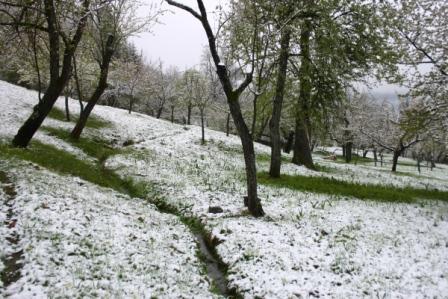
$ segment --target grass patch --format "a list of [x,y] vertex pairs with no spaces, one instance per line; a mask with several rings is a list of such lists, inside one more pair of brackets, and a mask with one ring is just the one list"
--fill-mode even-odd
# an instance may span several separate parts
[[[111,123],[99,117],[95,116],[91,114],[88,119],[86,125],[87,128],[98,129],[111,127],[112,125]],[[66,116],[64,111],[56,107],[53,107],[48,116],[50,118],[61,121],[67,121]],[[77,119],[79,118],[79,114],[70,114],[71,121],[72,123],[76,123]]]
[[296,190],[305,191],[316,193],[343,196],[355,197],[359,199],[371,200],[383,202],[415,202],[420,198],[427,199],[448,201],[448,192],[433,190],[425,190],[413,188],[397,188],[389,186],[383,186],[351,183],[337,180],[333,178],[318,177],[296,176],[284,175],[278,179],[271,179],[267,173],[261,173],[259,176],[259,182],[263,184],[279,187],[284,187]]
[[61,174],[72,175],[103,187],[111,188],[118,192],[127,194],[132,197],[145,197],[147,186],[142,184],[135,183],[132,179],[123,179],[112,171],[80,159],[74,155],[50,145],[44,144],[38,141],[33,141],[27,149],[14,148],[7,144],[0,144],[0,157],[8,159],[14,158],[31,162],[43,167]]
[[90,156],[97,159],[100,164],[104,163],[108,157],[122,153],[124,151],[121,149],[112,147],[109,142],[103,139],[98,138],[94,138],[90,139],[88,138],[82,137],[78,140],[71,138],[69,132],[63,129],[50,127],[43,127],[42,130],[47,131],[51,135],[55,136],[63,140],[80,149],[85,153]]
[[[256,158],[257,162],[261,163],[262,162],[270,162],[271,160],[271,155],[269,154],[264,153],[260,154],[256,154]],[[287,157],[282,155],[281,157],[281,161],[284,163],[289,163],[291,162],[290,158]]]

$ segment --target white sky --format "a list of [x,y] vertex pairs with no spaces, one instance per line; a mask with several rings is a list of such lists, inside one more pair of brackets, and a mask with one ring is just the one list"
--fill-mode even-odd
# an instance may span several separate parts
[[[181,70],[199,64],[204,47],[208,44],[205,33],[200,22],[187,12],[163,3],[162,8],[170,10],[165,13],[159,20],[162,24],[155,25],[153,29],[153,33],[145,33],[131,39],[137,47],[142,50],[146,58],[153,61],[160,59],[167,65],[172,65],[176,66]],[[220,3],[225,3],[227,0],[205,0],[206,9],[209,13],[209,19],[213,22],[215,15],[212,13]],[[177,2],[188,4],[196,9],[197,7],[196,1],[190,0],[181,0]],[[160,1],[152,0],[158,3]]]
[[[131,39],[138,49],[142,50],[147,60],[154,61],[161,59],[167,67],[172,65],[177,67],[182,70],[199,64],[204,47],[207,46],[207,39],[200,22],[188,13],[179,9],[163,3],[161,8],[169,10],[158,20],[162,23],[155,25],[152,29],[152,33],[143,33]],[[382,99],[386,98],[395,99],[398,92],[403,92],[406,90],[397,86],[383,83],[378,83],[376,87],[372,87],[369,92]],[[216,21],[213,12],[218,5],[227,3],[228,0],[204,0],[211,22]],[[195,0],[179,0],[178,2],[189,5],[197,10],[197,5]],[[160,3],[160,0],[146,0],[147,2]]]

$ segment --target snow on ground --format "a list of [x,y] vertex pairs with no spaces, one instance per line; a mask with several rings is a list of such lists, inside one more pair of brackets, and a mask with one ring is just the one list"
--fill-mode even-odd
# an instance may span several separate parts
[[159,213],[151,204],[139,199],[132,199],[108,189],[101,188],[74,177],[57,175],[25,163],[2,161],[0,170],[8,172],[15,184],[17,194],[14,204],[14,211],[18,220],[16,227],[20,236],[20,244],[25,252],[24,266],[20,280],[10,286],[0,294],[4,296],[11,295],[11,298],[50,297],[62,297],[69,298],[80,297],[151,298],[155,296],[176,298],[212,297],[207,279],[201,272],[201,265],[196,255],[196,245],[193,237],[185,226],[175,216]]
[[[200,145],[200,128],[193,126],[181,126],[135,113],[129,115],[126,111],[100,106],[95,108],[95,114],[114,123],[113,127],[99,130],[86,130],[88,135],[100,134],[119,145],[128,140],[134,140],[133,152],[112,157],[105,166],[116,169],[121,175],[158,184],[166,200],[188,214],[200,218],[215,239],[219,240],[217,251],[222,260],[229,265],[229,282],[247,299],[255,296],[271,298],[358,298],[363,297],[386,298],[448,298],[448,203],[436,201],[423,201],[411,204],[395,203],[382,203],[295,191],[290,189],[260,186],[260,195],[267,217],[255,219],[247,215],[242,205],[242,197],[245,193],[243,160],[239,148],[239,139],[234,136],[226,137],[223,133],[206,130],[207,145]],[[333,163],[316,156],[316,161],[335,170],[328,173],[318,173],[287,163],[282,168],[285,173],[307,175],[324,175],[347,181],[419,188],[448,190],[448,167],[442,167],[415,177],[411,166],[399,166],[399,171],[406,172],[413,176],[394,175],[382,168],[371,165],[349,165]],[[153,207],[135,199],[122,200],[114,206],[102,192],[95,201],[111,203],[110,210],[95,210],[100,220],[112,225],[109,218],[118,217],[127,223],[145,237],[138,225],[145,225],[136,221],[134,215],[156,215],[155,227],[146,227],[148,235],[159,233],[162,237],[166,220],[174,230],[186,230],[174,219],[156,212]],[[0,81],[2,123],[13,121],[12,127],[0,130],[2,135],[10,138],[29,111],[36,94]],[[29,207],[49,201],[49,206],[64,211],[65,202],[84,211],[83,207],[87,202],[74,183],[59,190],[50,190],[58,194],[44,197],[33,196]],[[190,298],[192,291],[197,291],[199,297],[208,297],[206,282],[199,290],[192,281],[198,281],[202,278],[190,260],[191,274],[185,275],[183,268],[178,275],[190,279],[191,289],[176,289],[169,294],[182,294]],[[147,249],[140,247],[149,260],[158,260],[174,240],[164,240]],[[192,236],[178,232],[185,247],[174,265],[182,264],[190,256],[194,261]],[[126,283],[130,291],[143,285],[147,287],[140,268],[135,271],[122,265],[136,280],[135,284]],[[61,221],[48,216],[49,211],[38,209],[36,224],[49,219],[59,225]],[[114,275],[115,271],[106,272],[103,259],[95,260],[93,253],[85,262],[91,264],[97,261],[102,274]],[[105,239],[97,245],[112,251],[129,243],[123,241],[110,249]],[[208,214],[208,206],[223,206],[224,214]],[[82,244],[80,238],[64,228],[67,239],[74,238],[73,244]],[[65,146],[81,157],[70,145],[52,137],[57,146]],[[34,175],[32,168],[27,168],[26,176],[20,180],[21,184]],[[256,144],[257,152],[269,153],[269,148]],[[119,207],[128,211],[129,215],[121,215],[114,210]],[[83,233],[106,235],[108,232],[92,230]],[[71,221],[74,230],[85,220]],[[116,227],[120,240],[124,240],[129,230],[122,234]],[[268,170],[267,161],[259,164],[260,170]],[[34,188],[43,188],[43,179],[37,181]],[[180,280],[175,271],[169,271],[168,275]],[[77,266],[75,262],[61,264],[65,267]],[[61,122],[51,121],[49,125],[63,126]],[[71,111],[77,110],[77,103],[72,101]],[[61,229],[56,225],[52,230],[56,235]],[[55,176],[40,170],[38,175]],[[113,262],[121,265],[123,256]],[[119,290],[119,286],[112,286],[111,292]],[[25,105],[27,113],[18,110]],[[160,270],[155,277],[162,276],[164,272]],[[36,230],[29,228],[28,235]],[[62,100],[57,105],[63,107]],[[3,98],[8,99],[5,106]]]

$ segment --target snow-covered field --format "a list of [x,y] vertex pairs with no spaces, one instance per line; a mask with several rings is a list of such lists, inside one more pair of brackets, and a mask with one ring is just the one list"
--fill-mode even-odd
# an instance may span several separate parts
[[[200,145],[200,127],[182,126],[134,113],[129,115],[126,111],[100,106],[94,109],[97,115],[113,123],[113,127],[86,131],[88,136],[100,135],[120,145],[129,140],[134,141],[133,150],[109,159],[105,165],[122,175],[157,184],[167,202],[188,216],[199,218],[217,242],[216,252],[229,268],[228,275],[229,285],[244,297],[285,298],[448,298],[448,203],[438,201],[423,201],[411,204],[383,203],[302,192],[260,185],[260,196],[267,216],[259,220],[248,216],[242,204],[242,197],[245,193],[242,156],[239,152],[239,138],[206,129],[207,145]],[[19,232],[25,260],[21,279],[2,294],[20,292],[16,297],[26,298],[34,293],[43,297],[133,297],[212,297],[207,279],[195,254],[197,246],[191,233],[175,216],[162,214],[152,205],[139,199],[133,199],[75,178],[58,175],[22,162],[0,160],[0,170],[6,171],[16,185],[17,196],[13,206],[18,219],[15,229]],[[399,165],[399,170],[416,176],[393,175],[387,169],[368,165],[337,164],[315,156],[317,163],[335,169],[328,173],[313,172],[288,163],[282,167],[283,173],[333,177],[341,180],[382,185],[409,186],[424,189],[448,190],[448,167],[440,166],[433,171],[425,170],[418,177],[415,167]],[[0,81],[0,139],[10,139],[30,112],[37,98],[36,93]],[[36,136],[41,141],[71,152],[81,158],[90,159],[86,154],[63,141],[42,132]],[[73,124],[47,119],[45,125],[69,129]],[[208,211],[209,206],[221,206],[225,213],[211,215]],[[10,248],[2,241],[0,255],[5,256]],[[256,144],[256,151],[269,154],[269,148]],[[11,231],[2,227],[0,232],[2,240]],[[267,161],[258,165],[260,170],[268,170]],[[6,218],[5,207],[0,210],[0,220]],[[75,101],[70,103],[72,112],[79,109]],[[56,104],[63,109],[63,100]]]

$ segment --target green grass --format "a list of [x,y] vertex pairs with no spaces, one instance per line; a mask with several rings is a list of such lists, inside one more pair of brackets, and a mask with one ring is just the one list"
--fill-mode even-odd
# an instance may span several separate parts
[[[256,154],[256,158],[257,162],[261,163],[262,162],[270,162],[271,160],[271,156],[270,154],[262,153],[260,154]],[[290,158],[282,155],[281,157],[281,161],[284,163],[289,163],[291,162]]]
[[42,127],[42,130],[47,131],[51,135],[55,136],[63,140],[80,149],[85,153],[90,156],[97,159],[101,163],[105,162],[108,157],[122,153],[124,151],[121,149],[112,147],[108,141],[101,139],[96,137],[91,139],[83,137],[82,136],[79,140],[75,140],[69,136],[69,132],[59,128],[47,127]]
[[107,187],[115,190],[118,192],[130,195],[132,197],[140,197],[145,198],[147,186],[143,184],[139,184],[130,179],[123,179],[112,171],[93,163],[79,159],[74,155],[50,145],[44,144],[38,141],[33,141],[27,149],[14,148],[7,144],[0,144],[0,157],[7,159],[14,158],[31,162],[43,167],[61,174],[75,176],[103,187]]
[[[111,123],[105,120],[91,114],[88,119],[86,126],[87,128],[98,129],[110,127],[113,125]],[[61,121],[67,121],[66,116],[64,111],[56,107],[53,107],[48,116],[50,118]],[[79,115],[70,113],[71,123],[76,123],[77,119],[78,119]]]
[[342,196],[355,197],[361,199],[385,202],[416,202],[419,198],[426,199],[448,201],[448,192],[433,190],[426,190],[411,188],[397,188],[389,186],[383,186],[351,183],[337,180],[332,178],[318,177],[296,176],[284,175],[278,179],[271,179],[267,173],[261,173],[259,176],[259,182],[266,185],[289,188],[291,189],[316,193]]

